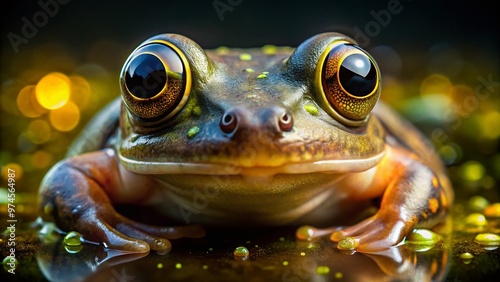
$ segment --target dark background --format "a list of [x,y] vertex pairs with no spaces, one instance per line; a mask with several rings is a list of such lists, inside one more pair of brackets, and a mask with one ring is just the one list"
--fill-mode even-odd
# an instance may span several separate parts
[[[21,56],[23,50],[35,47],[50,41],[57,41],[69,46],[77,54],[81,54],[90,48],[92,43],[103,39],[115,41],[131,48],[143,40],[156,34],[168,32],[179,33],[189,37],[205,48],[214,48],[220,45],[246,47],[268,44],[295,46],[312,35],[326,31],[341,31],[354,36],[354,26],[364,30],[367,23],[374,20],[370,12],[385,9],[390,1],[259,1],[242,0],[170,1],[163,0],[149,1],[128,0],[116,1],[99,1],[67,0],[67,4],[59,5],[59,11],[54,17],[50,17],[47,24],[39,29],[35,37],[29,40],[29,44],[21,44],[19,54],[14,53],[7,38],[9,31],[20,35],[23,23],[20,18],[25,17],[31,20],[33,15],[42,8],[34,1],[18,1],[9,7],[2,6],[2,57]],[[389,45],[401,50],[408,49],[426,51],[434,45],[442,42],[463,48],[487,50],[497,53],[499,49],[499,13],[494,1],[431,1],[399,0],[402,12],[393,15],[388,25],[382,28],[378,35],[372,38],[368,47],[379,44]],[[230,4],[236,3],[232,10],[224,12],[222,22],[214,6],[214,2]],[[498,54],[493,60],[498,61]]]

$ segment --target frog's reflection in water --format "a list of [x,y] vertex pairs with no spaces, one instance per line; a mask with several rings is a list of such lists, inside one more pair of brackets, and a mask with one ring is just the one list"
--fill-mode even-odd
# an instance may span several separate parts
[[[163,281],[172,280],[211,281],[327,281],[445,281],[449,266],[449,252],[441,242],[434,246],[415,247],[408,245],[401,245],[376,254],[348,253],[338,250],[335,243],[330,242],[326,237],[314,242],[295,241],[292,237],[286,239],[282,237],[272,242],[264,242],[257,240],[246,241],[245,237],[224,238],[219,235],[219,240],[180,240],[172,252],[166,255],[149,254],[137,255],[106,251],[100,246],[85,244],[79,253],[69,253],[61,241],[44,245],[37,255],[38,264],[46,278],[52,281]],[[251,253],[248,260],[236,260],[231,253],[239,245],[247,247]]]

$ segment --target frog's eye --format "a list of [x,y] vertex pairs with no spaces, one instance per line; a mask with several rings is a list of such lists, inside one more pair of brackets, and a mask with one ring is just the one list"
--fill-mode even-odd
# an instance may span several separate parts
[[358,126],[364,123],[378,100],[380,93],[380,89],[379,84],[380,80],[378,68],[370,55],[358,46],[350,44],[346,42],[337,42],[327,48],[320,58],[317,71],[321,85],[320,87],[323,100],[328,112],[335,118],[344,124],[352,126]]
[[190,92],[191,76],[188,63],[182,52],[173,45],[165,41],[158,41],[149,43],[136,49],[130,56],[123,67],[121,78],[122,96],[127,107],[131,111],[137,116],[145,120],[156,120],[162,118],[169,118],[177,113],[183,107],[186,102]]

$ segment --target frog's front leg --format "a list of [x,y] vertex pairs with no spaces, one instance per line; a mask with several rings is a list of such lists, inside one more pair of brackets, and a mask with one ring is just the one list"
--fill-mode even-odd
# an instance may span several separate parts
[[429,167],[422,162],[417,156],[402,148],[394,148],[388,146],[385,157],[376,167],[364,175],[356,174],[350,175],[344,179],[341,185],[348,198],[353,201],[357,200],[366,200],[377,197],[382,197],[379,209],[375,215],[347,228],[335,227],[320,229],[305,226],[297,230],[297,238],[307,240],[324,235],[331,234],[330,239],[335,242],[345,241],[338,245],[339,249],[348,248],[367,253],[382,251],[398,244],[416,227],[431,227],[443,219],[451,203],[453,195],[447,179],[444,175],[439,176]]
[[[167,240],[182,237],[199,237],[204,235],[204,231],[197,227],[165,227],[142,224],[131,220],[117,213],[113,207],[114,203],[129,203],[140,204],[151,195],[155,186],[152,179],[138,174],[134,180],[123,178],[113,150],[106,149],[101,151],[86,154],[62,161],[52,168],[45,177],[39,190],[41,215],[44,220],[54,221],[58,227],[66,231],[77,231],[90,241],[101,242],[112,249],[141,253],[147,252],[152,249],[162,253],[168,252],[171,248],[171,243]],[[135,185],[125,185],[125,181],[133,181]]]
[[379,210],[375,215],[353,226],[332,233],[330,239],[335,242],[350,236],[357,250],[361,252],[374,252],[389,248],[399,243],[416,227],[431,227],[442,220],[448,209],[452,195],[447,182],[442,184],[437,175],[413,154],[403,149],[389,148],[385,158],[379,165],[372,181],[373,189],[377,190],[379,185],[384,190]]

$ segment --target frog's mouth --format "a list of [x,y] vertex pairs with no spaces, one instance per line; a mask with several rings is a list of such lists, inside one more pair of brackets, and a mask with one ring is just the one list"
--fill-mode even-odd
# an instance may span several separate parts
[[322,160],[310,162],[290,163],[277,166],[241,166],[228,163],[227,164],[168,162],[148,161],[140,161],[127,158],[120,154],[118,154],[121,163],[127,170],[141,174],[191,174],[214,175],[265,175],[288,174],[301,174],[318,172],[331,173],[351,173],[362,172],[374,167],[381,161],[385,154],[385,150],[380,153],[364,159],[336,160]]

